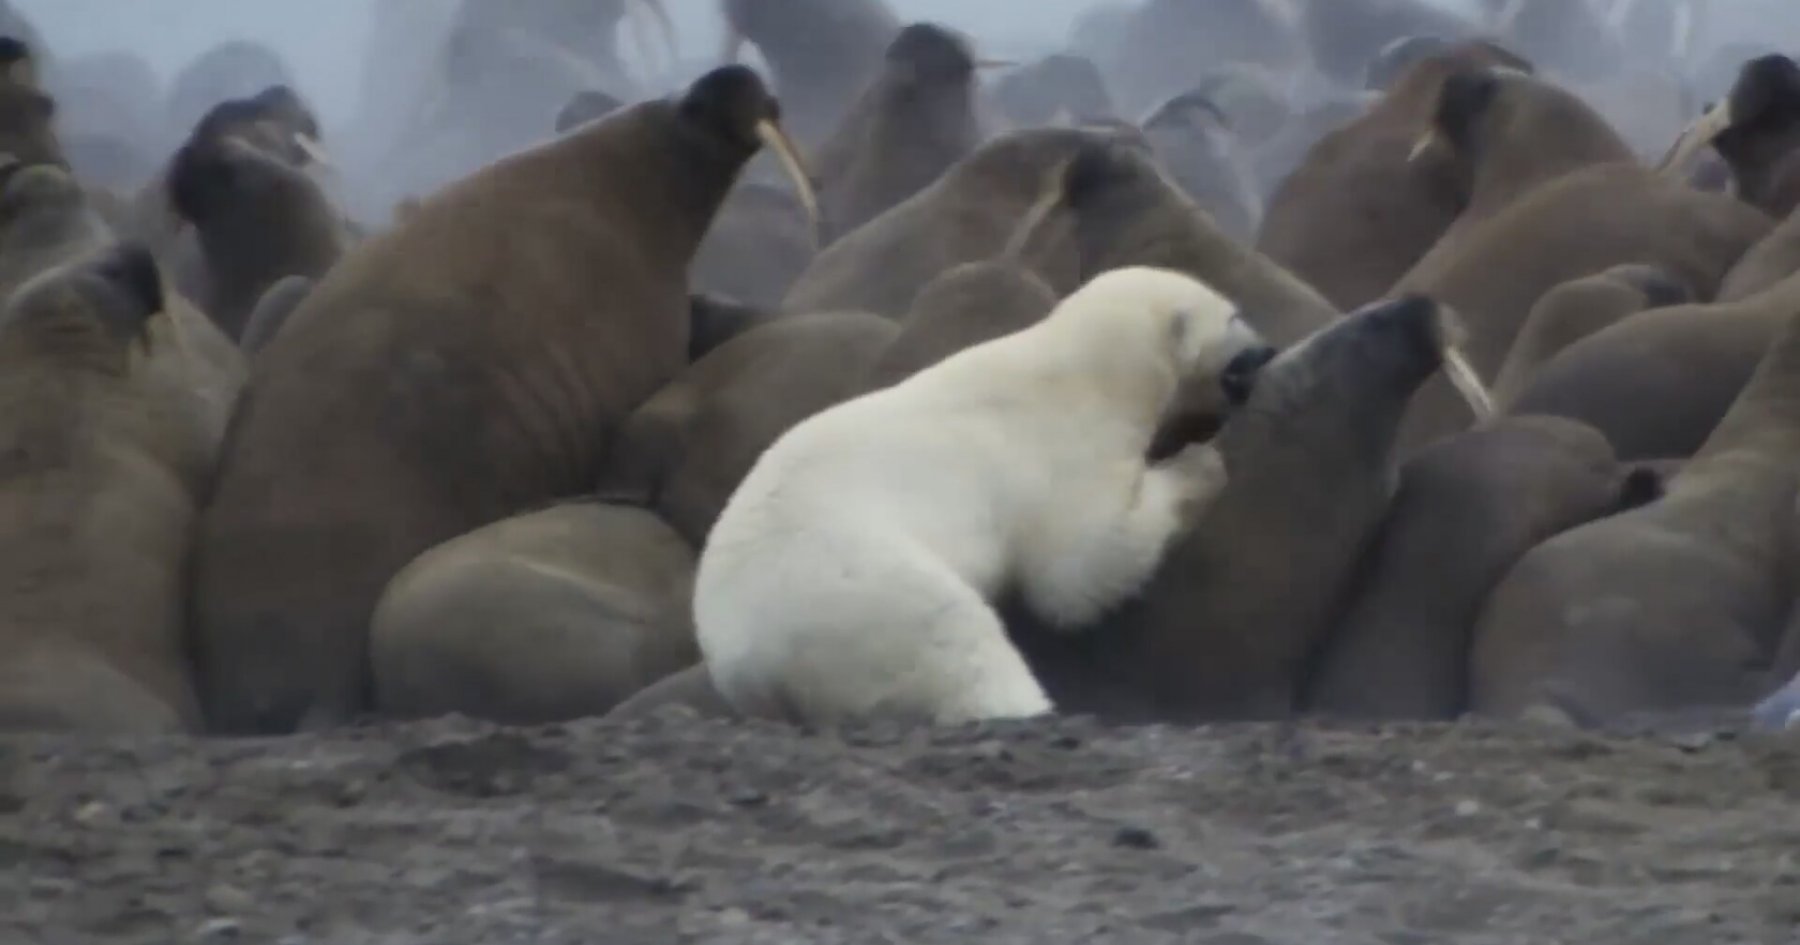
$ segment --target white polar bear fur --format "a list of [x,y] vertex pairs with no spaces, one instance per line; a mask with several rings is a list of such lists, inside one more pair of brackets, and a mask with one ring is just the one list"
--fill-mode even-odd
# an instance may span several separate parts
[[1261,343],[1227,300],[1193,278],[1165,270],[1137,267],[1104,272],[1030,328],[964,350],[900,383],[830,408],[793,427],[760,457],[718,518],[700,557],[694,599],[698,641],[710,676],[724,699],[746,714],[825,725],[880,715],[947,723],[1040,715],[1054,710],[990,603],[1003,589],[1017,588],[1034,611],[1061,628],[1085,626],[1147,583],[1170,541],[1225,484],[1225,469],[1216,449],[1198,445],[1153,466],[1143,457],[1182,380],[1201,372],[1216,380],[1234,356]]

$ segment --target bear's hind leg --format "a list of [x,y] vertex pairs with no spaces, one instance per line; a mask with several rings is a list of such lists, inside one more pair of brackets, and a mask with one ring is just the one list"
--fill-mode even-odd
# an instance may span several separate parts
[[1163,462],[1136,470],[1085,494],[1067,497],[1048,515],[1046,526],[1033,533],[1017,576],[1025,600],[1052,629],[1078,631],[1098,621],[1107,611],[1141,589],[1156,571],[1171,541],[1189,527],[1226,486],[1228,478],[1221,454],[1210,444],[1193,444]]
[[1027,663],[1011,642],[1002,621],[980,594],[947,566],[925,554],[900,552],[909,562],[885,573],[878,584],[840,585],[822,599],[806,602],[812,617],[857,615],[859,627],[815,625],[807,640],[789,649],[782,676],[781,699],[797,718],[815,726],[859,719],[895,718],[947,724],[984,720],[1027,718],[1051,713],[1054,707]]

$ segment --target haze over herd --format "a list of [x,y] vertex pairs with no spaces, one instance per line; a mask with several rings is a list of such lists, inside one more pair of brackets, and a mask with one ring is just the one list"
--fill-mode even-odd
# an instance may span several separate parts
[[289,33],[279,4],[196,5],[157,28],[91,24],[103,4],[12,2],[0,23],[0,731],[275,736],[451,714],[520,725],[687,710],[821,727],[885,719],[953,723],[1079,713],[1115,723],[1331,718],[1445,721],[1471,716],[1589,728],[1719,711],[1775,730],[1800,721],[1800,71],[1800,12],[1751,0],[1249,0],[940,4],[852,0],[559,0],[325,4]]

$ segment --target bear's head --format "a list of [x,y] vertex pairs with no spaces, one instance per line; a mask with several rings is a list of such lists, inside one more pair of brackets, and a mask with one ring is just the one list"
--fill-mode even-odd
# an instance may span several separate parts
[[1133,265],[1103,272],[1065,299],[1046,321],[1071,334],[1072,342],[1128,371],[1147,372],[1160,368],[1167,380],[1197,393],[1210,390],[1232,406],[1246,401],[1259,371],[1276,353],[1242,317],[1234,303],[1200,281],[1177,271]]

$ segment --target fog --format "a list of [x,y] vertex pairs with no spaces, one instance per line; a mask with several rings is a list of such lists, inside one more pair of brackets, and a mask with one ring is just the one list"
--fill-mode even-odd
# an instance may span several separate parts
[[[130,48],[147,58],[166,80],[191,59],[215,44],[233,39],[257,39],[281,53],[295,71],[303,88],[329,124],[345,123],[353,115],[360,86],[363,45],[368,37],[371,10],[378,3],[452,6],[461,0],[13,0],[14,6],[31,18],[55,50],[66,55]],[[910,20],[932,20],[949,24],[997,45],[996,53],[1058,46],[1078,12],[1096,4],[1097,0],[902,0],[894,5]],[[716,0],[665,0],[679,28],[683,56],[701,56],[717,48],[720,34]],[[1467,7],[1472,0],[1445,0],[1448,7]]]

